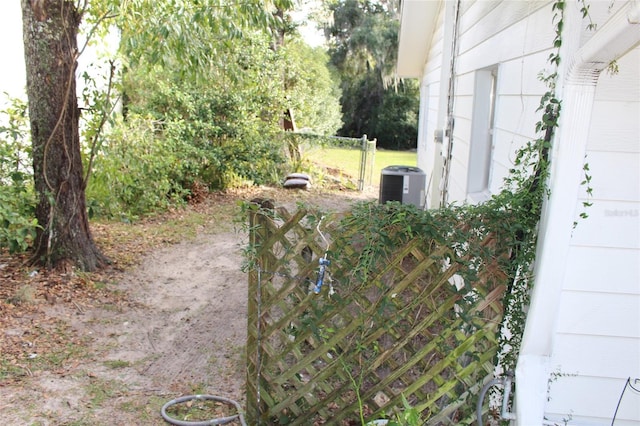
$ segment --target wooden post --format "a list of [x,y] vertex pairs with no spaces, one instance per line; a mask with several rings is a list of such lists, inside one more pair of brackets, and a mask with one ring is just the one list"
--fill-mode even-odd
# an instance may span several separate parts
[[268,219],[264,210],[274,208],[269,200],[263,201],[251,200],[258,206],[249,210],[249,245],[255,252],[255,257],[250,268],[248,276],[248,304],[247,327],[246,358],[246,419],[248,424],[259,425],[260,416],[263,406],[261,401],[260,394],[262,384],[261,369],[263,362],[261,346],[261,300],[263,296],[263,289],[261,285],[264,279],[263,272],[269,270],[266,266],[267,256],[261,255],[260,249],[262,245],[268,238]]

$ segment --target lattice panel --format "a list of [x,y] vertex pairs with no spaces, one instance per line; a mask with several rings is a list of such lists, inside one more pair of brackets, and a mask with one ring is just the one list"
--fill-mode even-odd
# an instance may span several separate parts
[[328,267],[327,281],[319,295],[311,291],[325,247],[316,228],[319,218],[302,209],[291,215],[281,208],[276,214],[259,211],[251,212],[251,243],[257,248],[255,268],[250,272],[247,360],[247,416],[251,424],[330,425],[360,424],[360,411],[368,419],[389,415],[402,407],[402,396],[421,411],[430,424],[469,424],[474,422],[475,396],[484,377],[492,372],[497,346],[496,334],[502,317],[501,300],[506,276],[499,271],[481,271],[482,280],[474,284],[473,291],[459,291],[449,282],[464,262],[455,262],[452,250],[435,242],[413,241],[393,250],[393,255],[371,269],[366,282],[354,282],[352,272],[360,254],[357,237],[342,229],[335,235],[338,218],[325,218],[323,222],[324,237],[332,241],[334,253],[340,252]]

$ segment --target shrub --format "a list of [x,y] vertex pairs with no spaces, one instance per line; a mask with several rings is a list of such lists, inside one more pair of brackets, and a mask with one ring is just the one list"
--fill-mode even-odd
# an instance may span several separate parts
[[188,156],[189,145],[177,146],[159,137],[159,133],[152,120],[144,117],[131,116],[126,122],[121,121],[109,136],[94,160],[95,167],[87,189],[87,201],[90,217],[95,215],[113,217],[121,216],[130,218],[166,208],[170,205],[181,200],[184,195],[184,189],[171,178],[180,172],[176,170],[185,166],[180,164],[176,152],[182,152],[184,156]]
[[34,216],[36,202],[34,194],[33,181],[31,171],[31,147],[27,125],[28,121],[26,103],[18,99],[10,99],[8,107],[0,113],[0,158],[0,247],[6,247],[12,252],[21,252],[26,250],[31,244],[35,237],[37,226],[37,221]]

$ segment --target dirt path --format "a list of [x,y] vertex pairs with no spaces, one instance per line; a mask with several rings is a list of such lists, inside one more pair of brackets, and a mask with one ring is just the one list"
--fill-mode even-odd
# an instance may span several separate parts
[[247,277],[241,270],[240,238],[235,232],[202,235],[192,242],[176,244],[149,255],[138,268],[123,276],[116,290],[127,294],[126,300],[118,305],[107,304],[70,312],[63,306],[50,306],[47,313],[48,317],[67,318],[77,335],[90,337],[89,357],[54,371],[43,371],[15,385],[0,388],[0,423],[4,425],[154,425],[165,424],[158,412],[163,403],[180,395],[194,393],[211,393],[242,401],[244,390],[244,348],[246,329]]
[[[14,380],[0,380],[0,425],[166,425],[159,412],[163,404],[176,397],[197,393],[207,393],[234,399],[244,406],[247,275],[241,271],[243,236],[232,231],[212,233],[205,229],[195,239],[159,249],[146,256],[138,266],[120,275],[115,282],[107,284],[107,293],[120,295],[77,304],[72,297],[64,303],[38,303],[38,315],[14,308],[19,320],[9,329],[1,330],[3,339],[22,342],[22,351],[37,362],[41,356],[44,367],[31,370],[20,364],[4,368],[21,368],[28,373]],[[323,194],[318,199],[325,209],[339,210],[355,200],[351,197],[338,196],[328,197]],[[39,336],[46,334],[49,339],[58,332],[56,344],[65,348],[62,355],[54,351],[48,355]],[[293,210],[298,199],[290,199],[279,204]],[[314,201],[314,194],[304,193],[304,202]]]
[[[140,286],[139,292],[133,292],[147,308],[134,311],[135,315],[126,315],[127,324],[119,340],[120,350],[109,354],[109,358],[143,364],[142,372],[155,380],[157,384],[186,384],[209,383],[209,392],[240,399],[242,394],[243,371],[235,360],[242,354],[246,335],[247,276],[240,271],[241,257],[239,251],[238,235],[231,233],[204,236],[194,243],[183,243],[154,254],[133,276],[127,277],[127,284],[131,287]],[[153,311],[153,316],[148,316],[149,311]]]

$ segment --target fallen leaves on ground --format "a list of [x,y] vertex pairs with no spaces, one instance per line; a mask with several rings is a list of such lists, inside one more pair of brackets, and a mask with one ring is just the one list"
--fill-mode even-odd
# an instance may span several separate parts
[[[93,237],[103,252],[112,262],[110,266],[100,271],[89,273],[74,271],[67,273],[31,266],[29,254],[10,254],[5,250],[0,249],[0,361],[0,385],[37,374],[43,370],[61,370],[86,356],[89,344],[88,337],[78,335],[64,316],[70,311],[80,315],[95,306],[108,304],[123,309],[131,306],[128,296],[118,291],[111,284],[115,283],[122,272],[138,264],[144,255],[157,248],[183,240],[187,231],[179,227],[208,227],[222,215],[228,216],[239,194],[211,194],[198,204],[170,211],[162,215],[132,223],[99,221],[91,224]],[[55,310],[64,305],[64,309],[57,310],[66,314],[56,314]]]

